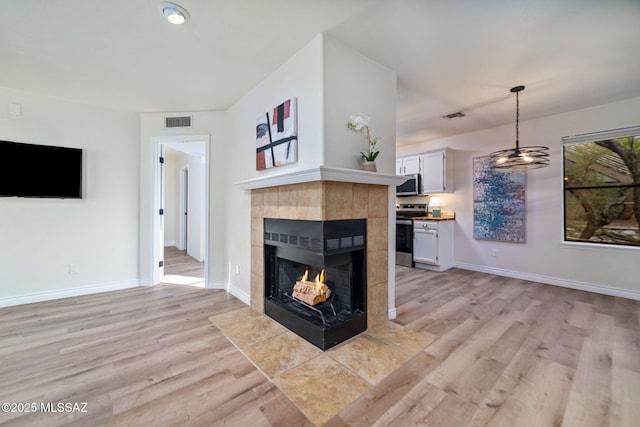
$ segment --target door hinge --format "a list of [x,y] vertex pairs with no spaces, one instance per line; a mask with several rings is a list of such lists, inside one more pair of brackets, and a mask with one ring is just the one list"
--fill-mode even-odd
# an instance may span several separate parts
[[159,163],[164,164],[165,160],[165,158],[161,156],[160,158],[159,156]]
[[164,261],[162,260],[160,261],[159,262],[159,267],[163,267],[164,265]]
[[164,215],[164,209],[159,209],[159,215]]

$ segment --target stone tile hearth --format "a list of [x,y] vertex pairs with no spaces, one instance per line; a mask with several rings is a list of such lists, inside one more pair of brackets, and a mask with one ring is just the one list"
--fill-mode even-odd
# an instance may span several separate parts
[[385,343],[376,339],[365,333],[346,343],[333,349],[328,352],[329,356],[365,380],[371,385],[375,385],[390,373],[404,364],[410,357]]
[[341,410],[352,402],[369,389],[370,385],[363,379],[326,354],[322,354],[272,380],[280,389],[301,411],[314,425],[321,426],[331,419]]
[[210,317],[210,321],[223,332],[228,339],[290,399],[313,424],[321,426],[431,343],[431,339],[419,333],[388,321],[379,324],[360,335],[324,352],[287,330],[271,319],[249,308],[241,309]]

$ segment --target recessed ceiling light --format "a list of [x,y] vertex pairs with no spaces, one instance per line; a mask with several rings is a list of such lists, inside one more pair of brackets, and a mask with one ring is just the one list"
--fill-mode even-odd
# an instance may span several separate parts
[[159,6],[160,11],[169,23],[177,25],[183,24],[188,21],[190,16],[188,12],[182,7],[174,3],[168,2],[162,2]]

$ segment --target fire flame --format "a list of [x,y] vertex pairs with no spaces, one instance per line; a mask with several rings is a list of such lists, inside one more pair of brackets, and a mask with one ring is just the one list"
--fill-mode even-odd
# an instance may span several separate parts
[[[326,275],[325,273],[325,269],[322,269],[320,274],[316,274],[314,281],[316,286],[320,286],[324,284],[325,284],[325,279]],[[308,280],[309,276],[309,268],[307,267],[303,276],[302,275],[301,281],[306,282],[310,280]]]
[[294,284],[293,289],[292,297],[297,299],[307,304],[314,305],[327,301],[327,300],[331,294],[331,291],[326,283],[324,283],[326,274],[324,269],[321,270],[320,274],[317,274],[314,281],[309,281],[309,268],[307,265],[304,275],[298,279],[298,281]]

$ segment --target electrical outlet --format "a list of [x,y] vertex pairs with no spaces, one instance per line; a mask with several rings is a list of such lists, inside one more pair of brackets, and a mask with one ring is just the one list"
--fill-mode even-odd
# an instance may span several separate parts
[[9,114],[12,116],[16,117],[20,117],[22,114],[22,105],[18,103],[9,103]]
[[497,249],[492,249],[491,254],[494,257],[498,257],[499,255],[499,250]]
[[236,264],[235,269],[235,273],[236,275],[240,275],[240,265],[238,264]]
[[75,275],[80,273],[80,267],[78,263],[70,263],[68,266],[68,270],[70,275]]

